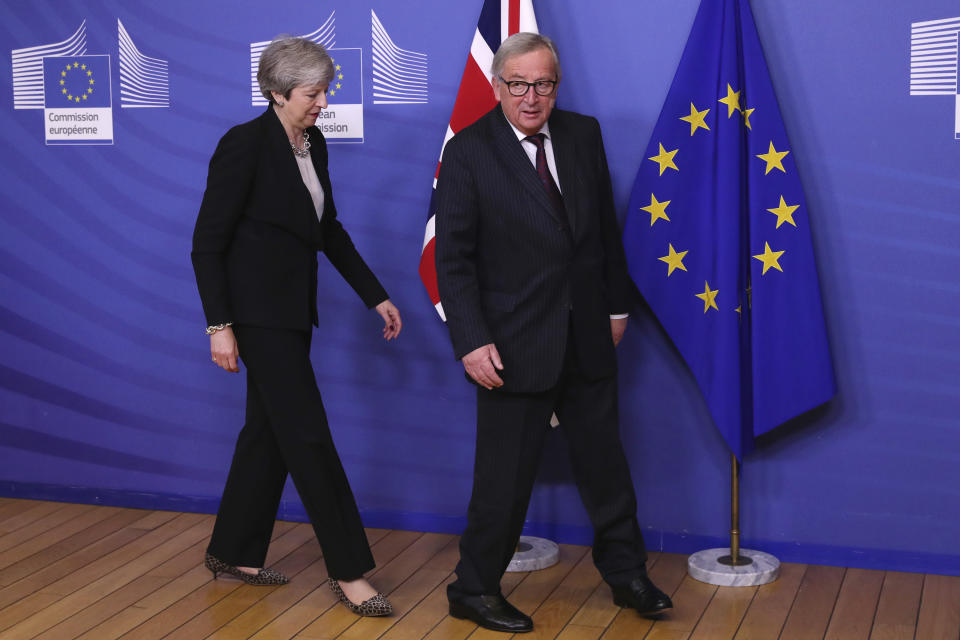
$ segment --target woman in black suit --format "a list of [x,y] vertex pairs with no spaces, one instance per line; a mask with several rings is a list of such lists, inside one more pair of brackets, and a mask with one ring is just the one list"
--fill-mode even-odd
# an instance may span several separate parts
[[227,371],[238,372],[238,357],[247,368],[246,422],[240,434],[204,564],[215,574],[227,573],[252,584],[285,584],[288,578],[263,566],[284,484],[289,471],[320,542],[332,589],[348,608],[363,615],[387,615],[391,605],[362,576],[375,566],[352,493],[333,443],[309,356],[312,327],[317,324],[317,254],[321,250],[360,297],[384,319],[383,338],[395,339],[401,330],[401,315],[355,248],[338,218],[331,194],[325,140],[314,124],[321,110],[327,107],[326,92],[335,70],[323,47],[302,38],[278,38],[262,53],[258,73],[259,88],[271,104],[260,117],[232,128],[220,141],[210,163],[207,184],[194,232],[192,258],[207,323],[213,362]]

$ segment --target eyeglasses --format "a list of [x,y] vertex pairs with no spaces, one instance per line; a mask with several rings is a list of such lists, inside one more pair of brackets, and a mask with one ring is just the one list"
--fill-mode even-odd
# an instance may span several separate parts
[[502,76],[498,76],[500,81],[504,83],[507,87],[509,92],[512,96],[519,97],[525,96],[532,86],[536,94],[540,96],[551,96],[555,90],[557,84],[557,80],[539,80],[535,82],[528,82],[515,80],[513,81],[506,81]]

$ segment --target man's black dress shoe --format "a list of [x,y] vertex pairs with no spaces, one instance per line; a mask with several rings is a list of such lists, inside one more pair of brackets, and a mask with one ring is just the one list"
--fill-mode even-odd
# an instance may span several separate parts
[[658,613],[673,607],[670,597],[655,586],[645,574],[636,578],[627,586],[611,586],[614,602],[617,606],[633,608],[641,615],[649,615]]
[[480,626],[490,630],[514,633],[524,633],[532,631],[533,625],[531,618],[514,607],[501,595],[465,595],[450,599],[449,612],[452,617],[471,620]]

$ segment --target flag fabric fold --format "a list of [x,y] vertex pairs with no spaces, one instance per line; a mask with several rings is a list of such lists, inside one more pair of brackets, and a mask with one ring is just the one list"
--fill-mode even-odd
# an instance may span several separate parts
[[831,398],[836,391],[810,234],[809,215],[792,151],[779,110],[748,0],[702,0],[673,82],[639,168],[631,196],[623,239],[632,278],[693,372],[719,430],[738,459],[753,449],[754,438]]
[[484,0],[455,102],[441,151],[435,175],[419,267],[420,276],[433,304],[445,322],[445,318],[439,296],[435,263],[435,239],[434,198],[443,149],[450,138],[496,106],[496,101],[491,82],[490,69],[494,55],[504,39],[518,32],[530,32],[539,33],[531,0]]

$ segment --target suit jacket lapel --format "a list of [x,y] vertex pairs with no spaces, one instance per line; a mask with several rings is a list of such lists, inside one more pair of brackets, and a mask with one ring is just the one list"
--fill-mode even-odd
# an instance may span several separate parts
[[543,209],[557,221],[562,222],[543,188],[535,168],[526,154],[498,104],[494,119],[494,136],[499,158],[506,164],[512,173],[530,193],[535,200],[542,205]]
[[549,123],[552,146],[561,190],[571,232],[575,235],[577,227],[577,192],[579,177],[576,170],[577,154],[573,134],[554,118]]
[[278,176],[291,177],[285,187],[295,194],[295,201],[298,209],[303,209],[311,214],[316,219],[315,211],[310,193],[302,179],[296,159],[290,147],[288,138],[282,124],[273,109],[272,105],[269,105],[265,114],[268,144],[270,153],[281,166]]

